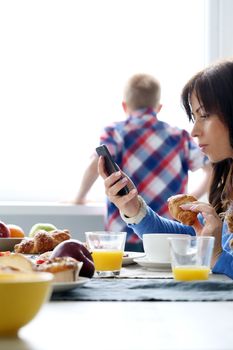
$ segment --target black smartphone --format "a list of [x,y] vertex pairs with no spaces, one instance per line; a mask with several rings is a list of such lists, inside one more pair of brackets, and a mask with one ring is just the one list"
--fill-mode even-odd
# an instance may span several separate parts
[[[96,151],[99,156],[103,156],[105,161],[105,168],[108,174],[109,175],[110,175],[115,172],[119,171],[119,167],[118,166],[113,159],[106,145],[102,145],[96,148]],[[121,196],[125,195],[129,193],[129,190],[127,186],[126,186],[120,190],[117,194]]]

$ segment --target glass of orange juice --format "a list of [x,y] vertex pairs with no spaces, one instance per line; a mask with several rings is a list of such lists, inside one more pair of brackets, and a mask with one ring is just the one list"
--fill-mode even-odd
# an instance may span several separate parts
[[172,237],[168,238],[170,247],[172,267],[173,276],[175,280],[180,281],[208,280],[211,267],[211,260],[213,251],[214,243],[214,237],[206,236],[186,236],[183,238],[179,237],[179,238]]
[[96,272],[98,276],[103,277],[110,277],[119,276],[122,265],[126,236],[126,232],[99,231],[94,232],[85,232],[86,238],[86,242],[92,254],[93,259]]

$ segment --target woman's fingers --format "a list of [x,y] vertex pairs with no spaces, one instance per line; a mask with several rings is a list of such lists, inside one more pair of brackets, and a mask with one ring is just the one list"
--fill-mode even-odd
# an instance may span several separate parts
[[198,219],[196,219],[193,225],[192,225],[197,235],[201,235],[202,230],[203,228],[203,224],[202,226]]
[[[107,174],[104,165],[104,157],[100,156],[99,158],[98,165],[98,171],[100,175],[104,180],[105,190],[106,195],[111,199],[118,194],[119,191],[126,186],[127,186],[130,191],[135,188],[135,187],[131,180],[127,177],[125,173],[123,173],[119,167],[119,171],[115,172],[110,175]],[[133,191],[132,195],[136,193]]]
[[199,212],[214,215],[216,214],[217,217],[217,215],[214,209],[210,204],[202,202],[191,202],[193,203],[188,203],[180,205],[180,208],[184,210],[189,210],[195,212]]
[[215,210],[209,203],[199,202],[191,202],[193,203],[189,203],[181,205],[180,204],[181,209],[185,210],[189,210],[197,213],[201,213],[203,217],[204,221],[204,226],[200,225],[200,223],[196,222],[195,222],[193,226],[195,230],[198,235],[211,235],[218,237],[220,234],[222,226],[222,224],[221,220]]
[[104,180],[105,184],[105,191],[106,195],[110,198],[110,200],[117,197],[122,204],[124,204],[129,201],[137,195],[137,191],[134,187],[130,190],[128,194],[123,196],[118,195],[119,191],[123,188],[128,185],[129,181],[128,178],[124,177],[122,178],[121,172],[120,174],[116,173],[117,174],[113,174],[109,177]]
[[[120,170],[110,175],[110,176],[106,173],[104,165],[104,158],[100,156],[98,163],[98,171],[100,175],[104,180],[105,192],[110,201],[115,204],[118,208],[128,216],[131,217],[136,215],[138,211],[140,205],[139,201],[137,197],[138,193],[132,181]],[[118,195],[119,191],[126,186],[129,188],[129,193],[123,196]]]
[[[124,180],[122,179],[121,178],[121,172],[119,171],[120,172],[116,172],[105,178],[104,181],[106,192],[107,195],[112,194],[110,195],[115,195],[119,190],[122,184],[122,187],[124,187],[126,182],[127,182],[127,179],[124,178]],[[123,180],[123,182],[121,181]]]

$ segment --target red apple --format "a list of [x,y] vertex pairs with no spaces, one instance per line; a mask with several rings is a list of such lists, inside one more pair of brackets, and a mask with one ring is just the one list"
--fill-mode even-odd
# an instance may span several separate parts
[[6,238],[10,237],[10,231],[6,224],[4,222],[0,221],[0,238]]
[[50,257],[52,260],[52,258],[61,257],[71,257],[77,260],[78,261],[82,261],[83,265],[80,272],[80,276],[87,277],[91,278],[94,274],[95,269],[91,253],[88,250],[83,244],[83,243],[77,240],[73,239],[69,239],[69,240],[64,241],[57,245],[54,249]]

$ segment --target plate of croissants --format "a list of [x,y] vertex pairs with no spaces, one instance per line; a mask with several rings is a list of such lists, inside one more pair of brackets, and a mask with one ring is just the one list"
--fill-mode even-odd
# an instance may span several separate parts
[[[94,268],[88,270],[87,268],[91,263],[87,266],[87,259],[85,255],[79,254],[82,259],[75,259],[72,255],[68,256],[56,256],[52,257],[51,253],[62,244],[70,242],[72,244],[76,243],[85,250],[88,250],[81,241],[72,240],[71,233],[66,229],[62,230],[56,229],[48,231],[40,229],[32,235],[31,235],[18,239],[14,239],[14,243],[11,247],[7,246],[7,249],[0,249],[0,274],[8,273],[27,273],[48,272],[54,275],[52,286],[53,288],[53,292],[61,292],[81,287],[84,284],[88,282],[94,273]],[[3,239],[7,241],[7,237]]]
[[41,254],[52,250],[60,243],[71,238],[71,233],[67,230],[59,230],[57,229],[49,232],[42,230],[37,231],[33,237],[26,237],[22,239],[19,243],[14,246],[14,252],[24,254]]

